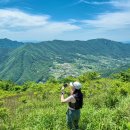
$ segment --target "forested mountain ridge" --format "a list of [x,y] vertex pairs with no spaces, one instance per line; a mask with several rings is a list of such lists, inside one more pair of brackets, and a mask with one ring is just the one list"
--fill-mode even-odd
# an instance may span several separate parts
[[0,39],[0,48],[16,48],[22,45],[24,45],[24,43],[16,41],[13,41],[9,39],[5,38],[6,39]]
[[14,42],[10,40],[6,39],[4,40],[9,44],[3,44],[5,45],[0,44],[1,49],[0,54],[4,57],[0,58],[0,78],[2,79],[11,80],[20,83],[31,80],[39,82],[40,81],[45,81],[51,76],[55,76],[53,77],[59,78],[71,75],[73,76],[77,76],[82,73],[89,71],[95,71],[104,72],[108,70],[114,71],[116,69],[120,69],[124,66],[129,66],[130,60],[130,44],[125,44],[105,39],[94,39],[86,41],[66,41],[58,40],[48,41],[37,43],[28,43]]

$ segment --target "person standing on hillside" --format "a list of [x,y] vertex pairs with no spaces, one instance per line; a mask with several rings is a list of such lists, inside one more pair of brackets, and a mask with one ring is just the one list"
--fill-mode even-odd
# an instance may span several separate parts
[[[77,82],[72,82],[68,85],[69,84],[65,84],[62,88],[61,101],[63,103],[68,103],[68,109],[66,113],[66,115],[67,125],[69,129],[78,129],[79,127],[78,125],[80,117],[80,109],[82,108],[83,104],[83,95],[81,91],[81,88],[82,86],[79,82],[75,81]],[[70,88],[70,96],[66,98],[64,98],[64,88],[68,86],[70,86],[71,90]]]

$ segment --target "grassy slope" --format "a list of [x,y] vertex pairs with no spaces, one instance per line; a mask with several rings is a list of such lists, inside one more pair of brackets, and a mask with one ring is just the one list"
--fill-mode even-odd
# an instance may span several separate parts
[[[27,129],[36,130],[67,130],[66,126],[66,122],[65,118],[67,109],[67,104],[60,104],[60,89],[62,84],[60,84],[57,82],[48,81],[47,83],[43,84],[28,83],[20,87],[21,89],[28,86],[29,88],[25,91],[18,91],[14,92],[16,96],[6,97],[2,99],[0,104],[2,104],[2,100],[4,104],[0,106],[0,129],[29,130]],[[82,90],[84,95],[84,106],[81,111],[80,128],[82,130],[129,130],[130,128],[129,123],[130,125],[130,112],[129,108],[130,106],[130,82],[125,82],[118,79],[113,79],[103,78],[92,80],[86,78],[86,75],[82,80],[82,84],[83,86]],[[69,89],[67,88],[65,96],[68,96]],[[17,95],[16,92],[20,92]],[[72,79],[75,80],[77,79]]]

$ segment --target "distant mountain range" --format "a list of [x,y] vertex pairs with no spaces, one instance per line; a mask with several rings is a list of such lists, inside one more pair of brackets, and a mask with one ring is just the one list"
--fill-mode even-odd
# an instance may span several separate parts
[[10,40],[11,39],[4,38],[6,39],[0,39],[0,48],[11,48],[9,49],[13,48],[16,48],[22,45],[24,45],[24,43]]
[[86,41],[66,41],[58,40],[41,42],[36,44],[37,43],[25,43],[14,41],[12,41],[8,39],[0,39],[0,79],[11,80],[18,83],[22,83],[26,81],[37,81],[35,82],[43,81],[43,82],[47,80],[50,76],[54,76],[56,78],[60,78],[65,77],[70,75],[75,76],[77,76],[82,73],[89,71],[98,71],[106,75],[115,71],[127,68],[130,66],[130,44],[124,44],[120,42],[117,42],[105,39],[94,39]]

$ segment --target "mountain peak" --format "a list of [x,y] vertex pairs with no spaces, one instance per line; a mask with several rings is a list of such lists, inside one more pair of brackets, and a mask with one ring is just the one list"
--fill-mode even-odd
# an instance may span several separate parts
[[24,44],[24,43],[16,41],[13,41],[7,38],[3,38],[5,39],[0,39],[0,47],[5,48],[16,48]]

